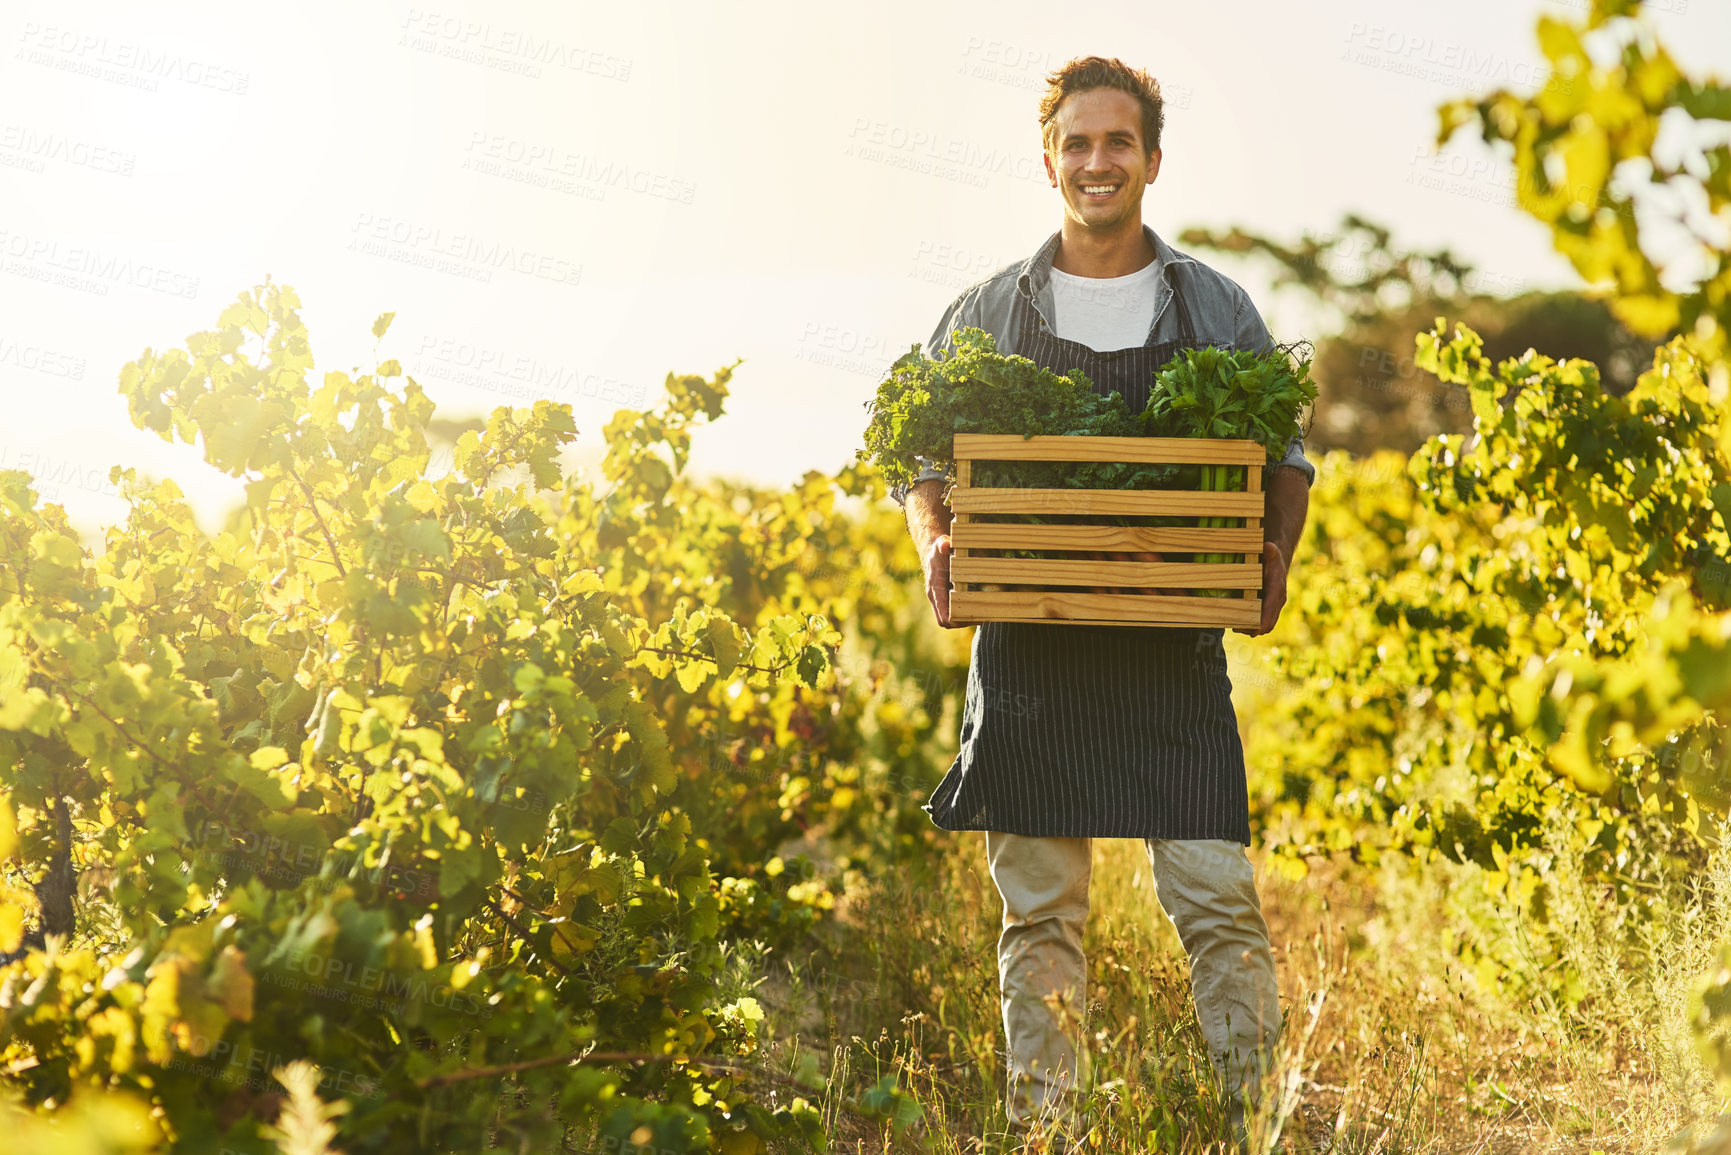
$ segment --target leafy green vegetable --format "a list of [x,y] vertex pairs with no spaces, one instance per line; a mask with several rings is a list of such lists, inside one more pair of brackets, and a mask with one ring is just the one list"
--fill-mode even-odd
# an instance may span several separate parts
[[[920,469],[920,456],[940,465],[954,463],[953,436],[958,433],[1249,438],[1266,446],[1272,462],[1283,455],[1287,442],[1300,431],[1300,416],[1317,395],[1308,373],[1307,345],[1285,346],[1266,354],[1210,348],[1183,351],[1158,372],[1144,413],[1131,414],[1118,392],[1102,397],[1079,370],[1067,376],[1043,369],[1025,357],[997,353],[995,338],[981,329],[958,330],[955,351],[927,359],[917,345],[895,363],[868,406],[871,416],[859,457],[873,460],[889,484],[910,484]],[[1108,463],[979,462],[974,469],[974,484],[987,487],[1165,488],[1197,477],[1194,467]],[[1208,466],[1200,472],[1203,490],[1242,488],[1242,473]]]
[[[1271,461],[1281,458],[1289,441],[1300,432],[1302,415],[1318,394],[1309,376],[1309,365],[1307,345],[1279,347],[1267,354],[1210,347],[1184,350],[1158,373],[1143,417],[1147,435],[1257,440],[1264,447]],[[1245,488],[1242,467],[1226,465],[1202,466],[1200,489],[1210,492],[1237,492]],[[1240,518],[1203,517],[1201,527],[1237,527]],[[1224,562],[1237,555],[1201,554],[1195,560],[1209,563]],[[1224,597],[1226,591],[1198,591]]]
[[[1082,372],[1061,375],[1039,367],[1028,358],[997,353],[995,338],[980,329],[957,330],[955,351],[927,359],[916,345],[895,363],[868,406],[872,415],[859,456],[873,460],[889,484],[911,485],[925,459],[941,466],[953,464],[956,433],[1195,437],[1257,440],[1275,462],[1301,428],[1301,416],[1318,392],[1309,378],[1308,345],[1283,346],[1267,354],[1212,348],[1184,350],[1157,372],[1145,411],[1131,415],[1120,394],[1099,395]],[[1125,489],[1190,488],[1214,493],[1244,489],[1243,466],[997,461],[975,461],[970,481],[977,487]],[[1148,524],[1152,521],[1225,528],[1242,524],[1238,517],[1168,518],[1093,517],[1095,523]],[[993,519],[1032,523],[1064,519],[1024,513]],[[1202,554],[1193,560],[1223,563],[1238,555]],[[1004,556],[1047,556],[1046,551],[1012,551]],[[1198,590],[1210,596],[1229,596],[1225,590]]]
[[1264,445],[1272,462],[1282,457],[1289,441],[1301,432],[1303,412],[1317,398],[1317,388],[1309,377],[1309,346],[1303,343],[1278,347],[1267,354],[1211,347],[1184,350],[1158,372],[1144,413],[1145,433],[1151,436],[1250,439]]
[[[1137,436],[1144,432],[1144,418],[1130,412],[1119,393],[1100,396],[1086,376],[1076,371],[1067,377],[1041,368],[1028,358],[997,353],[995,338],[981,329],[959,329],[954,352],[928,360],[917,345],[895,363],[869,406],[872,416],[859,457],[872,459],[890,484],[910,484],[921,468],[916,456],[941,464],[953,463],[953,438],[956,433]],[[980,463],[973,478],[976,485],[1087,488],[1152,488],[1171,483],[1178,471],[1173,467],[1115,463],[1004,463]]]

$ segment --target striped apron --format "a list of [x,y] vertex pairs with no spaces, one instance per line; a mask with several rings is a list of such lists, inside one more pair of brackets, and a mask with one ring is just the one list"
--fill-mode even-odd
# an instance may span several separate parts
[[[975,628],[957,758],[924,808],[938,827],[949,830],[987,830],[1035,836],[1250,840],[1244,760],[1220,629],[1089,626],[1034,623],[984,623]],[[1177,275],[1171,282],[1182,335],[1176,340],[1103,353],[1055,336],[1025,297],[1016,301],[1017,352],[1054,373],[1082,371],[1102,396],[1117,391],[1133,413],[1145,407],[1155,373],[1181,350],[1198,344]]]

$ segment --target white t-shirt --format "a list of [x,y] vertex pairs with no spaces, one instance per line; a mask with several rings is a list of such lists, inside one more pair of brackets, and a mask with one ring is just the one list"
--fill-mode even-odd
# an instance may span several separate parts
[[1059,338],[1076,341],[1100,353],[1144,346],[1154,319],[1155,291],[1160,262],[1156,259],[1140,270],[1126,276],[1111,278],[1082,277],[1051,268],[1055,312],[1054,331]]

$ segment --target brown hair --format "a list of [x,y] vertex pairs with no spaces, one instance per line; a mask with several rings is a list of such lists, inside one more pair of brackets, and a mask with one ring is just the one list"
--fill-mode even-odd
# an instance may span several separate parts
[[1158,81],[1145,71],[1133,68],[1118,59],[1090,56],[1073,59],[1047,77],[1048,87],[1040,102],[1040,122],[1045,150],[1049,153],[1054,143],[1056,113],[1064,98],[1070,94],[1101,88],[1109,88],[1125,92],[1137,99],[1141,107],[1143,151],[1150,153],[1159,148],[1164,119],[1163,102]]

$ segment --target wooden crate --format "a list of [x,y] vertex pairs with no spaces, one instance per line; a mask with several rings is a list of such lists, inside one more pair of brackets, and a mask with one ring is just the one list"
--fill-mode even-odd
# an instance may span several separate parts
[[[1010,622],[1168,627],[1251,627],[1260,623],[1264,497],[1260,487],[1265,450],[1253,440],[959,434],[953,439],[958,476],[952,492],[951,618],[957,623]],[[1112,490],[983,488],[970,484],[974,461],[1119,462],[1244,466],[1244,492],[1207,492],[1192,489]],[[1115,515],[1240,518],[1243,528],[1133,527],[1106,524],[1104,518]],[[1129,561],[1130,551],[1235,554],[1239,560],[1223,564]],[[1123,553],[1124,559],[1022,559],[993,555],[1005,550]],[[1172,589],[1229,589],[1237,596],[1090,592],[1098,586]],[[1067,524],[1022,524],[980,521],[982,514],[1065,514]],[[991,585],[1076,586],[1075,592],[985,589]]]

